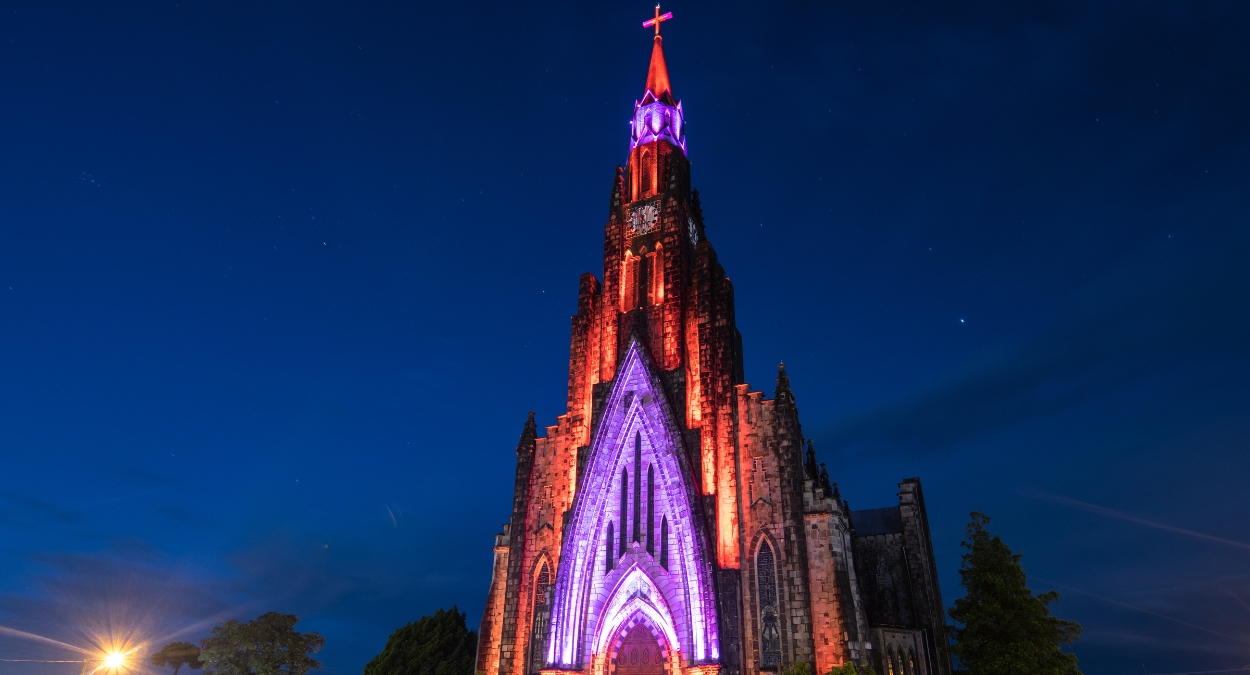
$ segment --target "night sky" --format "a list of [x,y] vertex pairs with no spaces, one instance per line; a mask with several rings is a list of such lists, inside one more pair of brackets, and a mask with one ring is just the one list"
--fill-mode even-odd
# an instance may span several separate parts
[[[398,626],[456,603],[476,628],[488,588],[494,535],[509,515],[517,438],[530,408],[545,425],[562,413],[579,272],[599,273],[613,169],[627,157],[629,114],[642,92],[650,50],[649,3],[459,3],[233,2],[63,3],[46,0],[0,4],[0,626],[0,657],[73,660],[76,653],[5,628],[85,646],[107,631],[155,641],[204,638],[213,622],[283,610],[326,637],[323,673],[356,674]],[[958,597],[959,542],[970,511],[981,510],[1023,560],[1033,591],[1060,590],[1053,612],[1085,626],[1076,650],[1086,674],[1137,675],[1239,668],[1250,660],[1250,3],[850,1],[800,3],[687,2],[665,6],[664,43],[674,89],[689,119],[689,153],[711,240],[735,285],[748,382],[772,395],[779,360],[787,363],[805,430],[854,509],[893,505],[899,479],[922,476],[946,604]],[[78,665],[3,663],[3,675],[76,675]]]

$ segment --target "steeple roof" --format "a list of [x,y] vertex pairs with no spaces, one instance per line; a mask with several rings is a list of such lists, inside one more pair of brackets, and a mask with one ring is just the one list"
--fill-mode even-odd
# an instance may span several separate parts
[[653,42],[653,49],[646,84],[646,90],[657,100],[666,100],[670,103],[676,99],[672,95],[670,82],[662,46],[662,37],[657,34]]
[[672,12],[662,13],[658,3],[654,11],[654,16],[642,23],[643,27],[654,28],[653,49],[643,101],[644,106],[652,100],[662,101],[668,105],[675,105],[675,99],[672,94],[666,65],[662,47],[661,26],[663,22],[672,19]]

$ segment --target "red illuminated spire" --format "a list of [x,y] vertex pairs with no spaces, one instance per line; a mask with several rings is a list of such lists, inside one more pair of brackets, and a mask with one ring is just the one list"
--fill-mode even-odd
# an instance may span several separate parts
[[662,47],[662,38],[660,34],[661,23],[672,18],[672,12],[661,14],[659,3],[655,8],[655,17],[642,23],[644,27],[655,27],[655,33],[652,54],[647,78],[646,89],[657,100],[663,100],[667,97],[667,101],[671,104],[674,99],[672,92]]

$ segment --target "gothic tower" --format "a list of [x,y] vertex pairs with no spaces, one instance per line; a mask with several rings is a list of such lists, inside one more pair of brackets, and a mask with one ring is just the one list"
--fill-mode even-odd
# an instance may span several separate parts
[[[948,675],[941,604],[918,479],[902,483],[898,508],[899,517],[857,539],[854,516],[803,438],[795,399],[783,365],[772,400],[743,383],[741,337],[735,325],[733,288],[705,232],[698,192],[692,189],[683,106],[671,85],[659,26],[670,17],[657,9],[645,26],[655,29],[645,89],[634,107],[627,161],[615,174],[605,229],[602,280],[583,273],[572,331],[566,412],[540,434],[531,412],[518,442],[512,514],[495,541],[495,566],[481,627],[477,669],[486,675],[581,673],[603,675],[755,674],[806,661],[820,674],[849,660],[889,675]],[[864,598],[856,575],[865,576],[854,552],[861,538],[888,564],[873,567],[874,589],[910,589],[909,594]],[[887,615],[873,608],[880,603],[897,609],[900,601],[912,609]],[[889,655],[872,646],[889,639]],[[877,614],[892,620],[888,625],[870,621]]]

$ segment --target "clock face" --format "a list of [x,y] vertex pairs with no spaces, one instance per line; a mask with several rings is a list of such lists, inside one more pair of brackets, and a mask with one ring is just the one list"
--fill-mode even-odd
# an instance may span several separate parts
[[698,241],[698,234],[696,225],[692,218],[688,216],[688,233],[692,244],[697,245]]
[[632,208],[630,214],[630,222],[632,230],[637,234],[644,234],[653,231],[656,227],[658,223],[658,207],[655,203],[650,203]]

